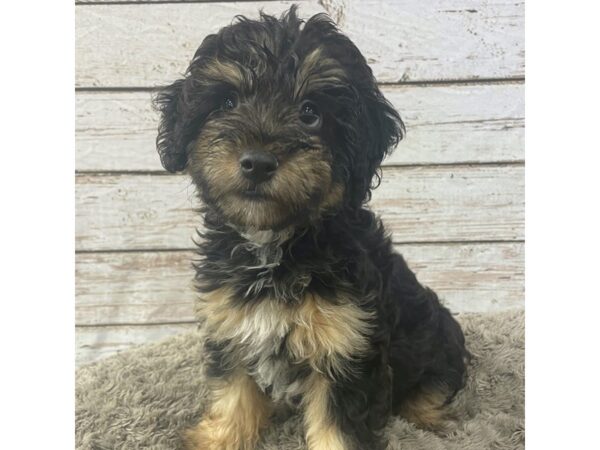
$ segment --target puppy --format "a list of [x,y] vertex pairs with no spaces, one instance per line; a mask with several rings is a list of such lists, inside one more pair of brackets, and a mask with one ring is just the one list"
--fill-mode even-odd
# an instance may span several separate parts
[[199,317],[206,334],[207,379],[213,396],[199,424],[186,435],[190,450],[252,450],[271,417],[284,405],[301,411],[306,441],[309,450],[378,449],[387,445],[381,432],[390,414],[399,414],[425,428],[435,429],[445,422],[445,407],[464,383],[467,353],[461,328],[431,290],[421,285],[394,247],[380,220],[364,206],[379,180],[379,164],[403,136],[404,126],[398,114],[383,96],[361,52],[323,13],[305,22],[299,19],[294,6],[279,19],[262,13],[258,21],[242,18],[203,40],[184,77],[158,93],[155,102],[161,114],[157,145],[163,166],[170,172],[185,171],[191,176],[203,204],[204,230],[198,244],[200,259],[195,262]]

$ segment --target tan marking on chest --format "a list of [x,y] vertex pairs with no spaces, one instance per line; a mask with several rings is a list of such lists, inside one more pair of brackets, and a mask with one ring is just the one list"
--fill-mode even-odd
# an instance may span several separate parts
[[256,304],[236,305],[233,299],[231,290],[223,288],[212,292],[202,298],[197,305],[198,313],[204,320],[210,336],[220,340],[230,340],[234,343],[261,346],[270,341],[287,336],[286,344],[289,354],[294,362],[307,362],[315,371],[332,374],[345,374],[351,365],[344,363],[366,353],[368,346],[373,314],[352,303],[349,299],[339,298],[333,303],[313,294],[307,294],[300,305],[288,305],[269,299],[265,299]]
[[235,303],[232,291],[226,287],[210,292],[198,300],[196,307],[197,313],[204,322],[209,332],[209,335],[218,340],[231,340],[237,343],[257,344],[276,336],[285,336],[289,330],[291,308],[278,302],[265,300],[256,304],[248,303],[241,306]]
[[368,348],[372,314],[350,302],[340,298],[336,304],[327,301],[316,295],[308,295],[302,304],[297,310],[293,326],[288,337],[287,345],[290,352],[297,361],[308,361],[313,369],[319,372],[326,372],[332,374],[345,374],[351,365],[345,363],[365,353]]

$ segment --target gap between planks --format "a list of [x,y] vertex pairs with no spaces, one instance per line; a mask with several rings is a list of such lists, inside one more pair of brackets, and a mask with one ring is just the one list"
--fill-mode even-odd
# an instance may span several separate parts
[[[525,77],[506,77],[502,78],[481,78],[459,79],[444,79],[384,82],[377,82],[378,86],[391,87],[403,87],[407,86],[422,87],[426,87],[437,86],[441,87],[448,86],[465,86],[488,85],[521,84],[525,84]],[[145,92],[157,92],[167,87],[169,85],[161,85],[152,87],[140,86],[123,86],[97,87],[87,86],[75,88],[75,92]]]
[[[521,244],[526,243],[524,239],[503,239],[499,240],[468,240],[464,241],[450,240],[415,241],[391,241],[395,245],[415,245],[426,246],[449,245],[454,245],[458,246],[465,245],[482,245],[505,244]],[[83,249],[75,251],[75,254],[103,254],[156,253],[184,253],[197,251],[198,247],[189,247],[187,248],[158,248],[136,249],[105,249],[91,250]]]
[[[202,3],[206,4],[215,3],[231,3],[236,2],[240,3],[247,2],[256,2],[257,0],[154,0],[127,0],[123,1],[119,0],[109,0],[101,1],[93,0],[91,1],[75,1],[75,5],[78,6],[126,5],[145,5],[168,4],[187,4]],[[308,0],[294,0],[298,3],[306,2]],[[279,0],[259,0],[264,2],[277,1]]]
[[134,327],[157,326],[180,325],[198,324],[198,320],[182,320],[180,321],[165,321],[155,322],[123,323],[119,322],[111,323],[89,324],[76,324],[75,327],[78,328],[96,328],[119,327]]
[[[405,168],[442,168],[446,167],[467,168],[472,168],[480,166],[493,167],[522,167],[526,164],[524,160],[513,160],[509,161],[495,161],[471,162],[467,161],[443,163],[395,163],[381,166],[387,168],[396,168],[400,169]],[[156,176],[186,176],[180,173],[176,174],[170,173],[165,170],[111,170],[101,170],[97,171],[91,170],[76,170],[74,175],[88,176],[86,175],[99,176],[132,175],[135,176],[145,176],[149,175]]]

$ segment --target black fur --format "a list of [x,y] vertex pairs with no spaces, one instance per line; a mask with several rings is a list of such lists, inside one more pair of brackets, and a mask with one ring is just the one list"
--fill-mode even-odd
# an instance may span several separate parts
[[[301,301],[305,292],[313,292],[335,303],[339,291],[350,292],[362,308],[377,312],[368,355],[346,362],[354,368],[350,377],[334,377],[330,398],[330,413],[356,449],[382,448],[381,431],[391,413],[397,413],[404,401],[419,389],[437,389],[447,393],[448,402],[464,384],[466,352],[462,330],[432,290],[421,285],[400,255],[394,252],[392,243],[381,222],[364,204],[379,181],[380,162],[402,137],[403,125],[398,114],[383,97],[363,56],[350,40],[340,33],[326,15],[317,15],[303,24],[294,8],[280,19],[262,14],[258,22],[239,17],[236,23],[206,38],[198,50],[185,76],[159,94],[156,103],[162,115],[157,143],[163,166],[171,172],[187,169],[198,185],[204,203],[205,231],[198,245],[199,260],[195,264],[199,290],[208,292],[226,285],[235,290],[237,302],[243,304],[274,300],[291,304]],[[205,193],[210,187],[198,168],[190,167],[189,159],[206,123],[225,119],[218,110],[219,100],[231,87],[196,74],[217,59],[239,62],[249,74],[258,73],[250,99],[260,98],[262,91],[276,100],[279,92],[286,92],[304,58],[318,46],[326,56],[336,61],[346,74],[348,82],[327,84],[310,97],[323,112],[323,125],[318,134],[325,158],[330,162],[332,179],[343,184],[344,194],[338,205],[315,216],[306,213],[316,208],[311,202],[304,210],[292,213],[283,220],[280,228],[292,227],[291,235],[283,242],[262,246],[264,260],[260,261],[254,248],[243,235],[240,226],[232,226],[223,213],[219,200]],[[256,141],[279,140],[293,152],[311,151],[293,147],[293,142],[305,142],[308,138],[302,129],[283,126],[273,118],[281,134],[252,139]],[[212,376],[226,376],[229,365],[226,353],[227,343],[210,342],[207,347],[212,356]],[[283,346],[272,354],[276,358],[286,358]],[[295,377],[305,377],[309,370],[298,368]],[[221,138],[228,139],[233,132],[225,129]],[[237,130],[244,126],[243,116]]]

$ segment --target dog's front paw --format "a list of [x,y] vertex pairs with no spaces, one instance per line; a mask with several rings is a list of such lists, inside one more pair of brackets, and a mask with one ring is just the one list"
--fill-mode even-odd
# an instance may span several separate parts
[[235,425],[223,419],[218,419],[208,418],[203,420],[194,428],[188,431],[185,436],[186,450],[253,450],[255,446],[258,436],[251,433],[247,433],[243,428]]

